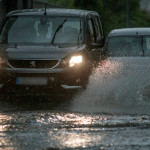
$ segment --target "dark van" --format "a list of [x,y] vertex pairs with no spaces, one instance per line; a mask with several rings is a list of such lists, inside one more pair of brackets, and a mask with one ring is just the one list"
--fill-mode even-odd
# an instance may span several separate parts
[[54,87],[59,88],[58,87],[66,89],[71,88],[78,88],[84,85],[88,79],[89,71],[91,67],[93,62],[103,59],[105,54],[104,43],[104,36],[102,27],[99,15],[95,12],[91,11],[68,9],[32,9],[30,10],[21,10],[13,11],[7,14],[0,28],[0,83],[3,88],[22,87],[36,87],[38,86],[54,88]]

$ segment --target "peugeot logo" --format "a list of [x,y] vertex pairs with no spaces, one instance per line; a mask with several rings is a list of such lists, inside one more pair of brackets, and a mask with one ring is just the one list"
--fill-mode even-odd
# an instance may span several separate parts
[[30,63],[31,67],[36,67],[35,62],[36,61],[31,61]]

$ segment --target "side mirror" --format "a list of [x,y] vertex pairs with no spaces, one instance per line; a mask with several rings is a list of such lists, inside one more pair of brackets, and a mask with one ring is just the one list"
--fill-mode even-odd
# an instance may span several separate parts
[[101,46],[105,45],[104,44],[104,37],[102,36],[98,37],[97,36],[97,40],[96,43],[100,45]]
[[98,37],[97,36],[97,40],[96,43],[92,43],[91,46],[93,48],[100,48],[104,46],[104,37],[102,36]]

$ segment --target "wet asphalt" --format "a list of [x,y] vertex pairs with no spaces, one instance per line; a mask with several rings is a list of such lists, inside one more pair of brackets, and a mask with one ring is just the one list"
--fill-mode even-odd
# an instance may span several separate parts
[[5,95],[0,97],[0,150],[62,150],[73,150],[71,149],[79,150],[81,149],[88,150],[150,150],[150,96],[147,88],[146,94],[143,92],[148,85],[150,70],[146,64],[147,68],[143,68],[143,65],[139,65],[143,60],[145,64],[145,60],[140,59],[139,61],[129,58],[127,59],[112,59],[106,60],[103,65],[96,68],[90,78],[86,89],[59,97],[61,96],[40,95],[36,96],[36,94],[30,95]]
[[[59,101],[55,104],[49,100],[41,101],[40,97],[34,97],[35,99],[28,97],[28,101],[25,101],[20,98],[19,100],[22,100],[22,103],[16,101],[16,105],[11,101],[0,101],[0,106],[1,110],[0,115],[0,149],[9,150],[48,150],[55,149],[53,150],[62,149],[64,150],[69,149],[85,149],[92,150],[107,149],[119,150],[126,149],[136,149],[140,150],[142,149],[146,150],[150,149],[150,115],[140,114],[136,115],[132,114],[115,114],[93,113],[73,112],[63,109],[67,104],[72,102],[66,102],[65,106],[61,106],[65,103]],[[38,102],[38,105],[34,104]],[[52,107],[51,102],[53,105]]]

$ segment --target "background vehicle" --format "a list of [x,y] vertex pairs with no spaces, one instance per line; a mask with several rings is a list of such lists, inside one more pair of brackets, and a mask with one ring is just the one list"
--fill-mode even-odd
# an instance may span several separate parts
[[113,66],[114,62],[118,65],[121,73],[124,77],[128,79],[126,83],[134,82],[134,80],[136,80],[134,84],[135,85],[132,85],[134,90],[132,92],[134,93],[133,96],[138,95],[136,96],[140,98],[145,101],[146,101],[150,99],[150,86],[149,84],[150,78],[146,75],[149,74],[150,66],[149,67],[150,61],[150,28],[127,28],[125,29],[119,29],[113,30],[109,33],[106,44],[108,55],[110,56],[109,59],[111,62]]
[[103,58],[104,52],[104,37],[100,19],[99,15],[95,12],[91,11],[78,10],[60,9],[49,9],[45,10],[43,9],[37,10],[23,10],[15,11],[8,13],[3,22],[0,29],[0,83],[6,86],[10,87],[10,85],[16,86],[38,86],[47,87],[76,88],[78,88],[73,86],[80,86],[84,85],[87,80],[91,67],[93,62]]
[[127,29],[123,29],[113,30],[109,33],[107,41],[107,46],[108,54],[111,56],[149,56],[150,54],[150,28],[125,28]]

